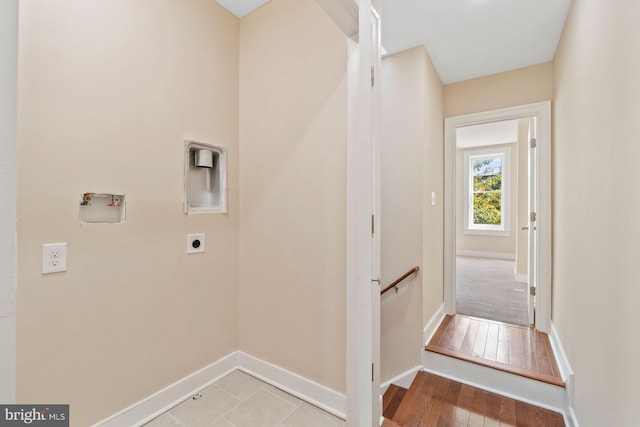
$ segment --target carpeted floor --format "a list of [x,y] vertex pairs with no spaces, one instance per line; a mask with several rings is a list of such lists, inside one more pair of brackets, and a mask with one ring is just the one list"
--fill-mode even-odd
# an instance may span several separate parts
[[515,282],[513,275],[515,262],[506,260],[457,256],[456,261],[456,311],[461,314],[519,325],[528,325],[528,316],[526,284]]

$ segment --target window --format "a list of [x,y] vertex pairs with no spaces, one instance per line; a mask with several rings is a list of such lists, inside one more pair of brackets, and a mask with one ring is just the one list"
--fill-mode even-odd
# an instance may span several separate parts
[[464,151],[465,185],[465,233],[473,234],[509,235],[508,221],[509,217],[509,170],[510,148],[499,148],[481,151]]

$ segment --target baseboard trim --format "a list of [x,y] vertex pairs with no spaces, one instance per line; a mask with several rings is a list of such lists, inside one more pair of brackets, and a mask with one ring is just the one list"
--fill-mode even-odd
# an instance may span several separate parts
[[346,396],[329,388],[287,370],[283,368],[242,352],[238,352],[238,369],[241,370],[320,408],[344,420],[346,419]]
[[211,384],[237,368],[238,352],[234,352],[211,364],[181,379],[146,398],[93,425],[102,427],[139,426],[151,420],[185,400],[195,393]]
[[445,316],[445,307],[443,302],[430,319],[425,326],[423,330],[423,344],[426,345],[431,339],[435,333]]
[[424,371],[465,384],[520,401],[564,414],[564,404],[565,388],[533,380],[446,356],[431,352],[425,351],[423,355]]
[[528,284],[528,275],[514,273],[514,280],[518,283]]
[[475,251],[461,250],[457,250],[456,253],[457,256],[464,256],[484,258],[498,259],[511,260],[515,261],[515,254],[507,253],[495,252]]
[[409,388],[415,377],[417,373],[423,370],[424,368],[421,364],[415,367],[404,372],[381,384],[381,396],[385,393],[388,387],[392,384],[405,388]]
[[570,407],[565,415],[565,423],[567,427],[579,427],[579,424],[575,413],[573,407]]
[[264,381],[322,409],[342,419],[346,419],[346,396],[299,375],[240,351],[236,351],[185,377],[144,399],[93,425],[95,427],[118,427],[124,425],[138,427],[167,411],[187,399],[194,394],[235,370],[240,370]]
[[554,324],[551,322],[549,337],[550,344],[558,365],[561,376],[566,385],[565,402],[564,412],[566,417],[565,422],[569,427],[579,427],[573,406],[574,374],[569,361]]
[[555,356],[559,366],[560,374],[564,382],[567,383],[572,378],[573,374],[568,358],[565,352],[556,329],[552,321],[551,325],[549,337],[550,343]]

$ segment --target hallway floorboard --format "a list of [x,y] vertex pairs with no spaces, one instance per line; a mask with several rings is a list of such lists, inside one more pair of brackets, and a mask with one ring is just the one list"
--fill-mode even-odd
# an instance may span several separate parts
[[429,351],[456,358],[551,384],[564,387],[550,343],[547,335],[539,332],[533,328],[466,316],[458,315],[453,316],[447,315],[426,347]]

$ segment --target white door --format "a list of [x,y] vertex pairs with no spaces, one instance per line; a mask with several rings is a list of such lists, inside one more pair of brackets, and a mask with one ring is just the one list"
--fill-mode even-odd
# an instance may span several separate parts
[[373,186],[372,241],[372,312],[373,322],[372,341],[373,347],[372,384],[373,408],[372,419],[374,425],[381,426],[382,414],[382,397],[380,393],[380,362],[381,358],[380,341],[381,330],[380,323],[380,266],[381,262],[380,197],[380,111],[381,88],[379,84],[381,64],[380,17],[372,6],[371,11],[371,50],[372,54],[371,85],[372,90],[371,99],[371,139],[373,158],[373,174],[372,178]]
[[346,414],[348,427],[380,426],[381,416],[380,383],[379,376],[380,350],[380,296],[379,271],[380,267],[379,208],[379,113],[380,88],[376,82],[380,61],[379,17],[373,11],[370,0],[360,0],[358,6],[358,42],[349,40],[349,132],[347,152],[347,403]]
[[537,140],[536,136],[537,122],[536,118],[531,118],[529,124],[529,151],[528,182],[528,190],[529,194],[528,211],[529,218],[528,229],[528,292],[529,296],[528,301],[528,310],[529,324],[535,324],[535,298],[537,286],[536,267],[537,245],[538,247],[536,222],[537,210],[537,187],[536,183],[537,161]]

